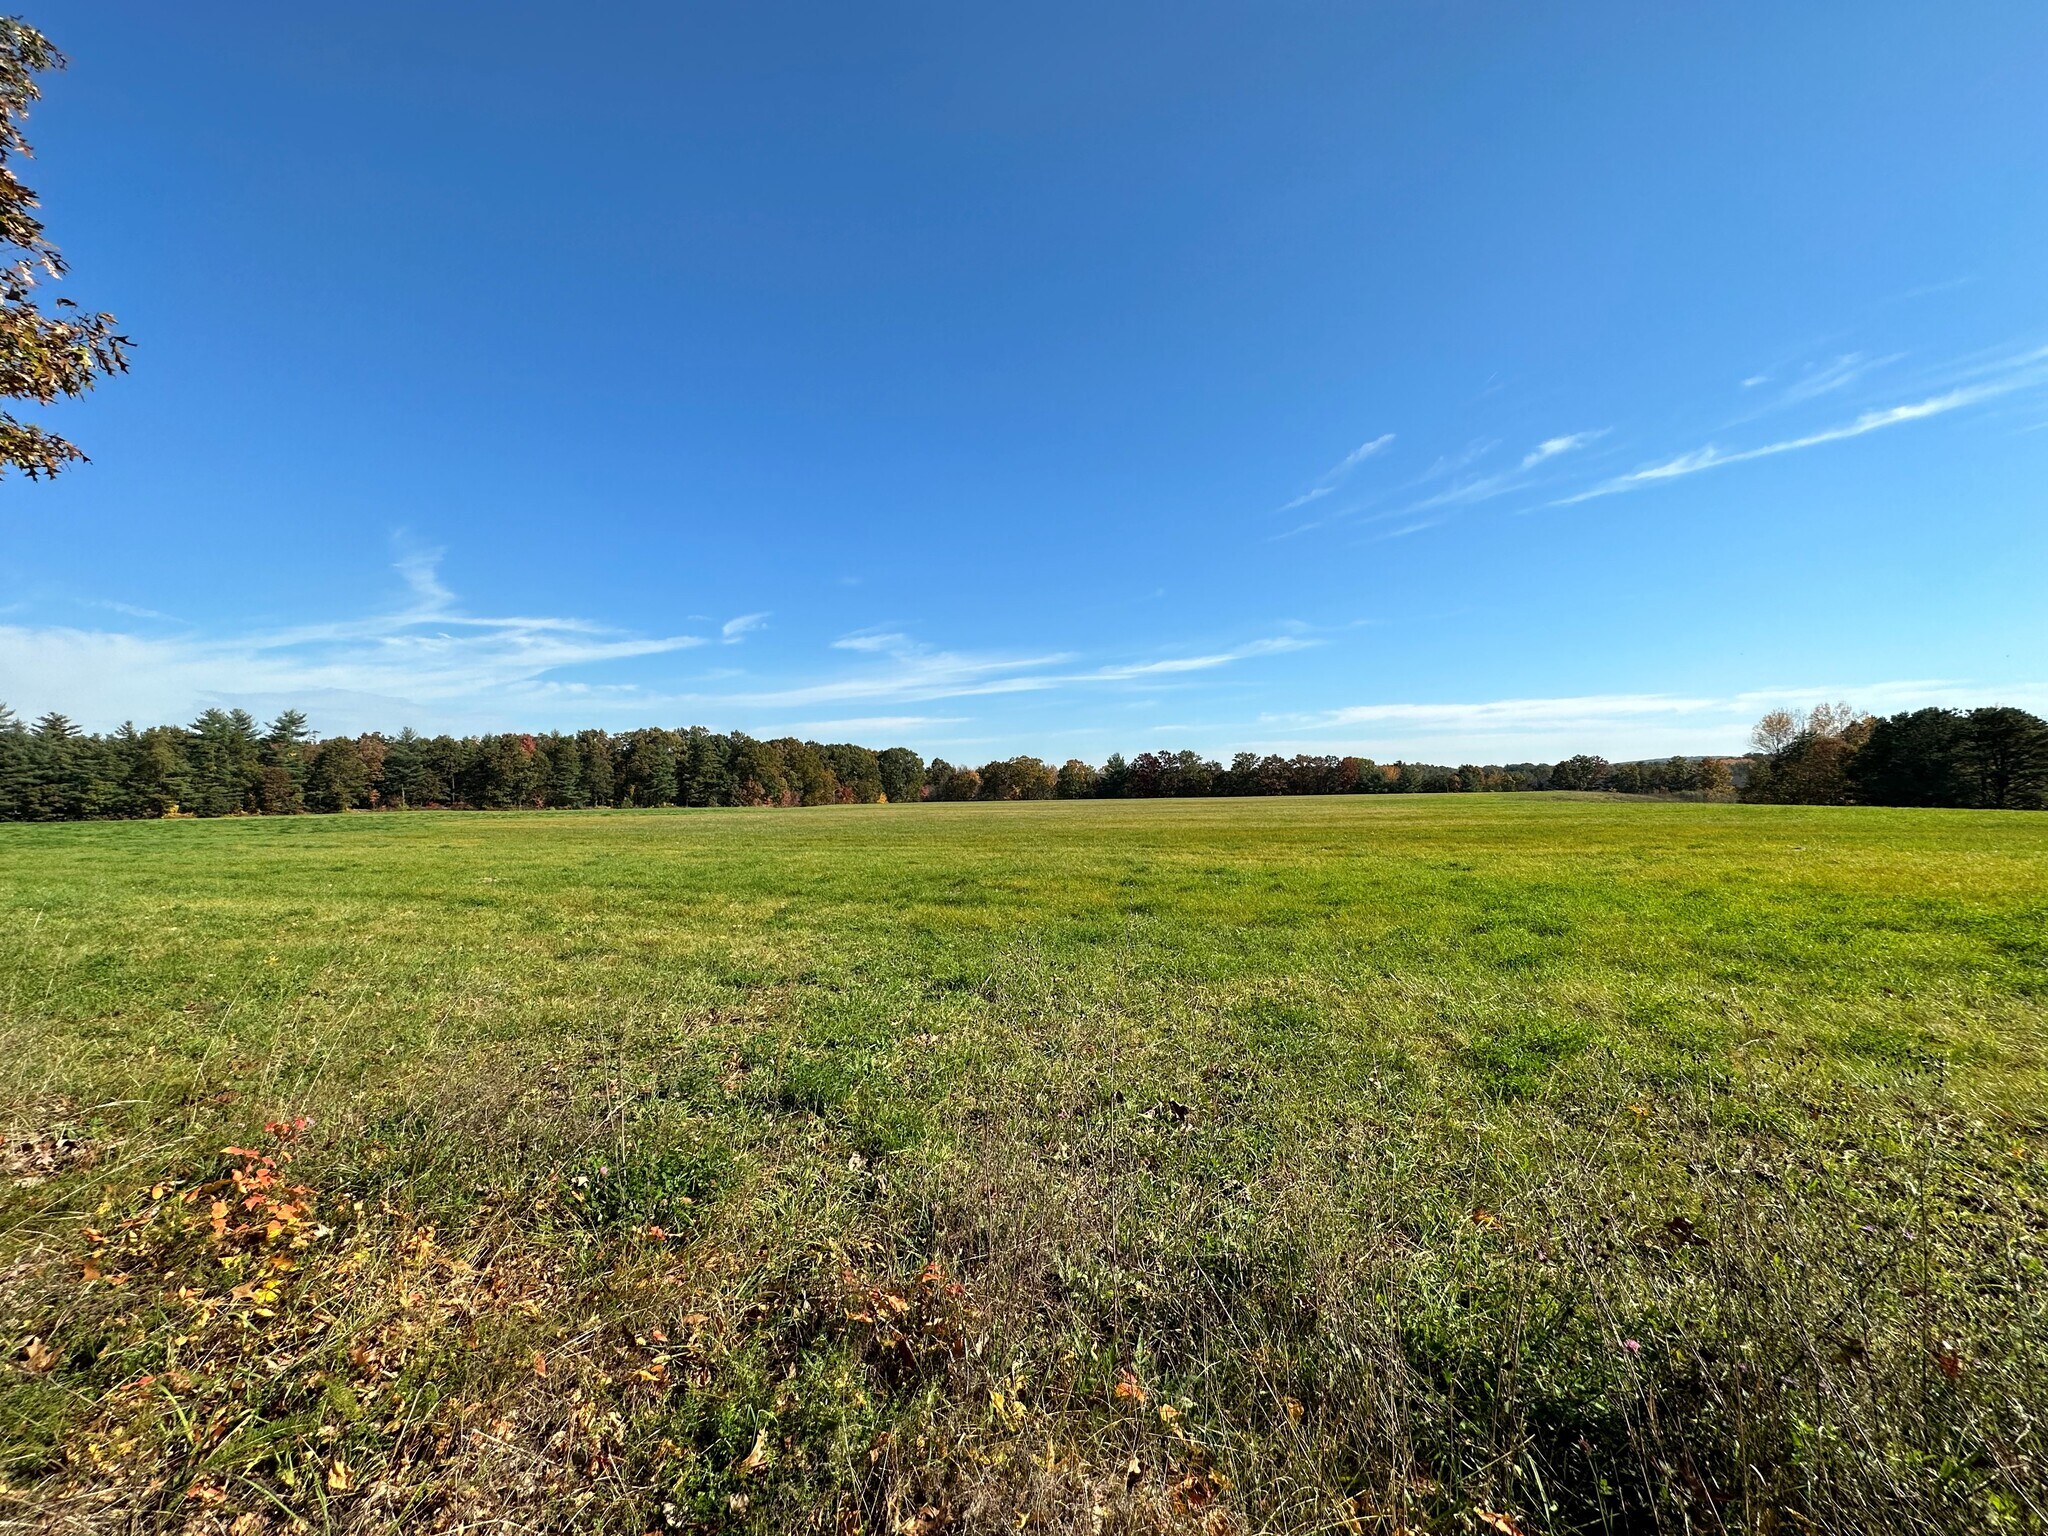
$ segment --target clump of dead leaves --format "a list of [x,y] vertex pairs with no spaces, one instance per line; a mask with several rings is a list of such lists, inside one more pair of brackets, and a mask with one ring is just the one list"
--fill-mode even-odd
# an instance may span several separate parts
[[[588,1336],[562,1352],[575,1302],[555,1254],[512,1233],[467,1238],[458,1248],[402,1211],[313,1187],[292,1168],[307,1121],[271,1121],[258,1145],[223,1147],[209,1166],[108,1199],[83,1232],[84,1253],[9,1274],[1,1302],[24,1328],[13,1368],[49,1379],[88,1407],[61,1438],[61,1466],[33,1486],[0,1490],[0,1511],[15,1501],[40,1511],[52,1529],[92,1529],[143,1516],[155,1526],[252,1536],[301,1521],[375,1524],[404,1512],[408,1525],[426,1530],[564,1496],[614,1464],[625,1439],[618,1392],[663,1390],[673,1353],[646,1339],[607,1348]],[[530,1345],[538,1340],[558,1361],[551,1375]]]

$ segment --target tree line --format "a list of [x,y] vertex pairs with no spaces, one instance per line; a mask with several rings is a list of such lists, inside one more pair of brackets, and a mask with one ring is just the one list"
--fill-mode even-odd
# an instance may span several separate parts
[[1823,704],[1808,712],[1774,711],[1764,716],[1752,734],[1753,757],[1742,793],[1745,800],[1767,803],[2041,810],[2048,807],[2048,721],[2011,705],[1962,710],[1930,707],[1879,718],[1842,704]]
[[2018,709],[1924,710],[1883,722],[1837,706],[1765,718],[1749,758],[1684,757],[1614,764],[1591,754],[1548,763],[1448,766],[1350,756],[1237,754],[1227,765],[1190,751],[1112,755],[1101,767],[1073,758],[1057,767],[1027,755],[971,766],[924,760],[914,750],[713,732],[705,728],[422,736],[411,730],[316,739],[301,712],[288,709],[264,726],[242,709],[209,709],[190,724],[87,734],[55,711],[29,724],[0,704],[0,820],[122,819],[421,808],[763,807],[949,801],[1579,790],[1718,798],[1762,801],[2039,808],[2048,794],[2048,725]]
[[1727,764],[1709,758],[1609,767],[1597,760],[1453,767],[1345,756],[1239,754],[1226,765],[1191,752],[1113,755],[1100,767],[1074,758],[1057,767],[1024,755],[972,766],[925,760],[912,750],[714,732],[705,728],[426,736],[409,731],[315,738],[303,713],[288,709],[265,726],[240,709],[209,709],[188,726],[122,727],[105,735],[84,733],[59,712],[29,724],[0,704],[0,819],[41,820],[207,816],[418,808],[487,809],[691,806],[805,806],[884,802],[1495,791],[1575,787],[1624,787],[1642,792],[1714,791],[1728,786]]

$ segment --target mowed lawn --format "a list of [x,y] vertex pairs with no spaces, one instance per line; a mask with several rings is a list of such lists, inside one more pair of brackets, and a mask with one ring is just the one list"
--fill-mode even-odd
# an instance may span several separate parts
[[0,1515],[45,1529],[1495,1531],[2042,1531],[2048,1513],[2048,816],[1475,796],[400,816],[0,827],[0,1357]]

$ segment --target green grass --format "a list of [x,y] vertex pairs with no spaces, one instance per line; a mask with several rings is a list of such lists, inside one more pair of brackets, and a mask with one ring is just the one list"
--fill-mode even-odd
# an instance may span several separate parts
[[2048,1521],[2048,816],[1643,803],[1525,795],[678,812],[467,814],[0,827],[0,1111],[0,1513],[46,1529],[346,1530],[2043,1531]]

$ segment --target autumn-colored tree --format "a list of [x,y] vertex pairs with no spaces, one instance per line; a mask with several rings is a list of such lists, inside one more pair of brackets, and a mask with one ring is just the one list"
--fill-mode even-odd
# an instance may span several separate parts
[[979,797],[982,786],[980,773],[970,768],[957,768],[943,759],[934,759],[928,767],[925,776],[925,797],[932,800],[972,800]]
[[729,751],[732,803],[749,806],[781,805],[789,791],[780,757],[768,743],[735,732],[729,739]]
[[884,797],[885,791],[878,754],[857,744],[835,743],[822,745],[818,751],[836,785],[835,798],[841,804],[873,804]]
[[[1379,764],[1356,756],[1236,754],[1227,768],[1187,750],[1109,757],[1099,771],[1075,758],[1057,771],[1022,755],[969,770],[898,747],[879,753],[857,745],[649,728],[613,737],[604,732],[421,737],[410,730],[306,745],[302,715],[287,710],[265,735],[245,710],[209,709],[188,728],[123,726],[106,736],[83,732],[56,711],[29,725],[0,705],[0,821],[236,814],[431,806],[479,810],[627,805],[762,806],[928,800],[1518,791],[1565,786],[1644,794],[1688,793],[1726,799],[1732,790],[1729,759],[1679,757],[1612,764],[1590,755],[1557,764]],[[1747,759],[1742,799],[1823,804],[1905,804],[2041,810],[2048,807],[2048,723],[2020,709],[1927,710],[1877,723],[1850,707],[1831,705],[1763,721],[1757,739],[1781,743],[1771,754]],[[304,803],[295,800],[287,768],[295,751],[305,764]]]
[[1098,773],[1091,765],[1079,759],[1068,759],[1059,770],[1056,777],[1055,792],[1058,798],[1067,799],[1087,798],[1094,795],[1097,789]]
[[1767,755],[1782,750],[1798,735],[1804,723],[1792,712],[1781,708],[1768,711],[1751,731],[1751,745],[1756,752]]
[[1056,783],[1055,773],[1040,760],[1030,756],[1019,756],[1011,759],[991,761],[979,769],[980,797],[995,800],[1044,799],[1053,797]]
[[1595,790],[1605,786],[1611,771],[1606,760],[1598,756],[1581,754],[1557,763],[1551,772],[1550,782],[1551,788],[1563,790]]
[[1805,714],[1775,710],[1765,716],[1752,733],[1752,742],[1762,751],[1771,740],[1781,743],[1753,767],[1742,798],[1754,802],[1797,804],[1846,804],[1855,798],[1850,764],[1872,733],[1873,718],[1846,704],[1821,704]]
[[[64,57],[43,34],[16,18],[0,17],[0,396],[48,405],[61,397],[80,397],[107,374],[125,371],[129,339],[115,331],[111,314],[82,312],[69,298],[56,298],[48,315],[37,305],[35,291],[42,279],[60,279],[66,271],[65,261],[34,212],[39,205],[35,194],[18,179],[10,162],[32,154],[22,126],[31,105],[41,97],[37,75],[65,66]],[[11,466],[33,479],[53,476],[69,464],[85,461],[83,452],[67,440],[0,409],[0,476]]]

